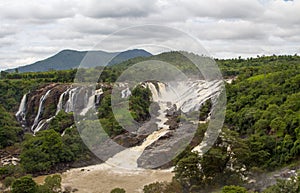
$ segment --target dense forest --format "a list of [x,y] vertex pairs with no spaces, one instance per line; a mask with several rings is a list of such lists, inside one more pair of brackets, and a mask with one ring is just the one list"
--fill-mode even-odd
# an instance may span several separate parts
[[[191,152],[193,145],[200,142],[208,124],[200,124],[192,144],[172,161],[175,175],[171,183],[159,182],[144,186],[144,193],[150,193],[221,192],[225,193],[234,192],[255,192],[255,188],[247,183],[247,178],[286,167],[297,168],[299,164],[300,144],[300,56],[274,56],[259,56],[255,58],[216,59],[217,64],[221,70],[224,79],[233,79],[232,83],[226,83],[227,104],[225,122],[221,134],[211,149],[202,156]],[[37,185],[30,175],[46,174],[55,172],[67,167],[75,167],[80,161],[95,159],[93,155],[82,141],[80,136],[74,124],[73,114],[61,111],[49,124],[48,129],[39,132],[34,136],[29,131],[24,131],[14,116],[23,95],[29,91],[34,90],[50,83],[72,83],[77,73],[86,75],[81,77],[92,77],[102,71],[98,82],[112,85],[124,70],[135,63],[150,60],[158,60],[171,63],[175,65],[184,72],[192,72],[191,63],[181,53],[171,52],[145,58],[140,57],[131,59],[113,66],[88,69],[76,69],[60,71],[13,73],[1,72],[0,87],[0,141],[1,155],[10,152],[20,159],[20,163],[16,165],[4,165],[0,167],[0,179],[5,187],[12,187],[8,190],[14,193],[29,192],[60,192],[60,177],[56,176],[47,178],[44,185]],[[125,132],[115,119],[111,107],[111,89],[106,89],[100,103],[97,107],[98,117],[106,132],[112,138]],[[151,103],[151,93],[149,89],[139,86],[132,91],[132,95],[129,100],[131,113],[135,120],[139,122],[146,122],[149,118],[149,107]],[[267,188],[263,192],[300,192],[300,178],[294,176],[293,180],[280,180],[274,185]],[[124,192],[121,188],[111,192]],[[93,125],[93,121],[83,123]]]

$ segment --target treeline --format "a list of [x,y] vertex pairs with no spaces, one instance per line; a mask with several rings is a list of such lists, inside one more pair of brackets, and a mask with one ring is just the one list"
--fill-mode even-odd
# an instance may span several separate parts
[[[1,70],[0,79],[41,79],[45,81],[56,82],[73,82],[77,72],[78,81],[88,82],[90,77],[99,77],[99,82],[114,82],[124,70],[135,64],[147,61],[158,61],[165,62],[174,66],[183,72],[188,74],[192,74],[200,70],[193,64],[192,58],[201,58],[201,56],[197,56],[191,53],[172,51],[148,57],[138,57],[130,59],[115,65],[103,67],[102,66],[86,69],[75,69],[58,71],[52,70],[45,72],[34,72],[20,73],[16,72],[10,73]],[[287,70],[290,66],[297,67],[300,61],[300,57],[296,55],[274,55],[270,56],[258,56],[255,58],[242,59],[241,57],[232,59],[215,59],[216,63],[220,69],[224,77],[231,77],[241,75],[248,77],[258,74],[268,73],[283,70]],[[201,61],[206,61],[213,64],[212,60],[208,60],[205,56]],[[264,68],[260,67],[264,66]]]

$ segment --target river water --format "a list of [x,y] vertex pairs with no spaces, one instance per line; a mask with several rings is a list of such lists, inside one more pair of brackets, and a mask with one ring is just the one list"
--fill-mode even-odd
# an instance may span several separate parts
[[[104,164],[95,165],[82,168],[72,169],[62,174],[63,181],[62,182],[62,187],[70,186],[70,187],[78,189],[80,193],[110,193],[111,190],[117,187],[125,189],[127,193],[136,193],[143,192],[142,190],[145,185],[158,181],[162,182],[165,181],[169,182],[172,180],[173,174],[171,170],[146,170],[142,169],[138,170],[130,170],[122,168],[115,167],[104,163]],[[84,169],[84,171],[81,170]]]

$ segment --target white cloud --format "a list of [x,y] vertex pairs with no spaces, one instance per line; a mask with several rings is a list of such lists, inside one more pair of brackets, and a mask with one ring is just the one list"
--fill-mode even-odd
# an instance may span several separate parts
[[0,4],[1,11],[0,14],[1,18],[13,20],[20,20],[24,22],[50,22],[56,19],[58,19],[73,16],[75,13],[75,9],[72,9],[72,5],[67,3],[69,1],[61,1],[55,0],[50,2],[45,0],[22,1],[13,0],[8,3]]
[[[216,0],[212,1],[202,0],[130,0],[126,1],[118,0],[105,1],[101,0],[54,0],[50,1],[44,0],[21,1],[15,0],[8,1],[0,0],[0,70],[30,63],[45,58],[63,49],[70,49],[87,50],[92,49],[98,43],[112,33],[126,27],[148,24],[154,24],[170,26],[186,32],[199,39],[206,49],[215,57],[222,57],[253,56],[265,54],[293,54],[300,51],[300,0],[289,1],[279,0]],[[140,42],[158,44],[164,42],[188,49],[189,45],[184,42],[173,42],[176,35],[164,30],[152,30],[138,30],[133,32],[119,33],[111,44],[111,49],[127,48]]]
[[142,0],[144,1],[136,0],[115,0],[111,1],[103,0],[88,0],[83,2],[85,3],[80,5],[81,13],[86,16],[97,18],[110,18],[131,17],[145,17],[156,10],[155,1],[153,0]]

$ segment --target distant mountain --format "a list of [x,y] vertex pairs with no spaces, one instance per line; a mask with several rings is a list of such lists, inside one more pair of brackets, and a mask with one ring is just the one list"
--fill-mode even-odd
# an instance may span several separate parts
[[64,50],[46,59],[27,65],[12,69],[6,70],[9,72],[14,72],[16,68],[20,72],[36,72],[54,70],[64,70],[68,69],[77,68],[86,55],[88,53],[88,65],[85,65],[85,67],[90,67],[103,66],[107,64],[112,65],[137,57],[148,57],[153,55],[145,50],[139,49],[132,49],[134,50],[129,50],[122,52],[115,52],[109,53],[111,52],[97,51],[84,51],[68,50]]

